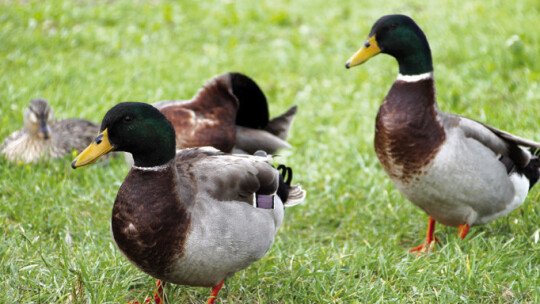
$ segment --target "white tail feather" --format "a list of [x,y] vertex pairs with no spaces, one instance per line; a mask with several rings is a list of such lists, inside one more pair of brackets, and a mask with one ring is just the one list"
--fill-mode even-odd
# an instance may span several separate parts
[[291,187],[289,191],[289,195],[287,201],[283,203],[285,207],[289,207],[297,205],[303,202],[306,196],[306,191],[302,189],[300,185],[298,184],[296,185]]

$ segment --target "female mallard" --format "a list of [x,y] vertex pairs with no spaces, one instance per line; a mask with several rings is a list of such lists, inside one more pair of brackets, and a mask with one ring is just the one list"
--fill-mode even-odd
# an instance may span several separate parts
[[42,159],[51,159],[60,158],[71,153],[73,150],[82,151],[95,137],[99,130],[98,124],[87,120],[79,119],[66,119],[55,121],[53,117],[53,112],[50,108],[47,100],[40,98],[32,100],[27,108],[24,112],[24,128],[13,133],[6,139],[0,147],[0,151],[9,160],[13,162],[21,161],[26,162],[36,162]]
[[[481,225],[507,214],[521,205],[524,201],[530,188],[537,182],[540,172],[540,159],[531,152],[540,147],[540,143],[529,141],[461,116],[442,112],[438,109],[436,101],[431,52],[425,35],[411,18],[401,15],[387,15],[375,22],[364,46],[345,63],[347,68],[361,64],[379,53],[386,53],[396,58],[399,65],[399,74],[380,108],[376,119],[375,146],[376,153],[384,169],[392,181],[405,197],[425,211],[430,217],[426,242],[410,251],[426,251],[433,240],[435,221],[451,226],[459,226],[459,236],[464,239],[471,225]],[[519,146],[531,148],[527,150]]]
[[[105,115],[101,127],[101,132],[91,145],[73,161],[73,168],[90,164],[109,151],[125,151],[133,154],[134,164],[120,188],[114,204],[112,216],[112,230],[114,241],[125,256],[141,270],[163,281],[185,285],[214,287],[208,303],[212,303],[224,280],[263,257],[274,241],[274,236],[283,219],[284,206],[292,206],[303,201],[306,192],[299,186],[290,186],[291,172],[290,167],[282,170],[289,175],[285,183],[281,174],[268,163],[270,157],[225,154],[214,149],[204,148],[195,148],[176,151],[174,127],[156,108],[144,103],[125,102],[115,106]],[[156,298],[164,298],[159,293]]]
[[190,100],[174,100],[157,102],[153,105],[161,111],[172,123],[176,132],[177,149],[204,146],[212,146],[224,152],[244,152],[250,154],[260,150],[271,154],[282,148],[290,148],[289,144],[285,141],[297,110],[296,106],[291,107],[287,112],[270,120],[267,102],[265,96],[257,84],[251,78],[239,73],[226,73],[215,77]]

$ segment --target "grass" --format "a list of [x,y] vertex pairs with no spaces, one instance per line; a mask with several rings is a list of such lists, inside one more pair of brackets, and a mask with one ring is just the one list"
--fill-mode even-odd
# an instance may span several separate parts
[[[279,114],[295,103],[300,109],[289,141],[295,147],[278,158],[294,167],[296,180],[309,192],[306,204],[289,209],[274,245],[263,259],[226,281],[217,303],[540,303],[539,187],[534,188],[523,205],[508,216],[483,226],[472,228],[465,242],[458,239],[456,229],[438,226],[436,234],[442,240],[435,253],[419,256],[408,254],[408,250],[423,240],[428,217],[400,195],[382,171],[373,151],[374,118],[378,107],[398,72],[394,59],[381,55],[362,66],[347,72],[343,63],[360,47],[375,20],[386,13],[409,13],[424,29],[432,46],[440,109],[472,117],[526,138],[539,141],[540,49],[540,2],[533,0],[499,1],[389,1],[363,2],[346,0],[332,3],[320,0],[204,1],[0,1],[0,139],[22,127],[22,112],[32,97],[48,98],[58,118],[81,117],[98,121],[112,105],[125,100],[152,102],[164,99],[192,97],[206,80],[225,71],[241,71],[253,77],[267,94],[272,114]],[[0,303],[121,303],[151,295],[155,281],[131,265],[114,246],[109,230],[110,213],[116,193],[128,169],[121,158],[75,171],[70,168],[70,156],[62,160],[44,162],[37,165],[12,164],[0,158]],[[166,290],[171,303],[205,302],[210,289],[170,285]]]

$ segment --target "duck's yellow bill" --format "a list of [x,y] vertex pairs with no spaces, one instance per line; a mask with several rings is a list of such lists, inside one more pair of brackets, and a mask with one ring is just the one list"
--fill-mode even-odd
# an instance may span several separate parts
[[359,65],[365,62],[372,57],[380,53],[381,51],[377,43],[374,35],[368,38],[368,39],[360,49],[348,60],[346,64],[346,68],[350,68],[354,66]]
[[106,128],[105,130],[98,135],[94,140],[83,152],[78,155],[72,163],[72,167],[73,169],[93,163],[105,154],[109,152],[115,148],[110,144],[108,137],[108,132]]

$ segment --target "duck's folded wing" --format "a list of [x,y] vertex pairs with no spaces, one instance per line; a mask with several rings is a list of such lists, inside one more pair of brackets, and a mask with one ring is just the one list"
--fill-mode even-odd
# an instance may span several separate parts
[[525,139],[495,128],[491,126],[478,122],[495,134],[501,138],[507,141],[515,143],[515,144],[523,146],[537,149],[540,148],[540,143]]
[[279,183],[279,172],[268,163],[269,157],[244,155],[231,155],[222,153],[214,149],[204,148],[187,149],[179,151],[177,155],[177,165],[179,169],[183,174],[188,173],[192,178],[196,180],[197,190],[197,195],[202,196],[207,195],[217,201],[242,201],[250,204],[254,204],[255,194],[272,195],[276,193]]
[[9,144],[11,144],[17,139],[18,139],[23,136],[24,132],[23,130],[18,130],[7,137],[0,146],[0,152],[4,153],[5,151],[3,150],[7,148]]
[[51,131],[57,139],[55,139],[55,144],[61,143],[61,146],[56,148],[65,149],[64,153],[69,153],[71,149],[75,149],[80,152],[84,150],[95,138],[99,133],[99,124],[88,120],[75,118],[73,119],[64,119],[53,122],[50,126],[52,131]]
[[535,148],[540,148],[540,143],[524,139],[506,132],[468,118],[455,115],[459,119],[459,123],[458,127],[462,130],[467,137],[473,138],[492,150],[494,152],[499,155],[508,156],[517,165],[523,168],[529,163],[531,155],[529,152],[519,147],[520,146]]
[[247,128],[240,126],[236,126],[236,136],[235,153],[242,152],[252,154],[259,150],[262,150],[272,154],[276,152],[280,149],[291,148],[291,145],[284,140],[277,136],[265,130]]

